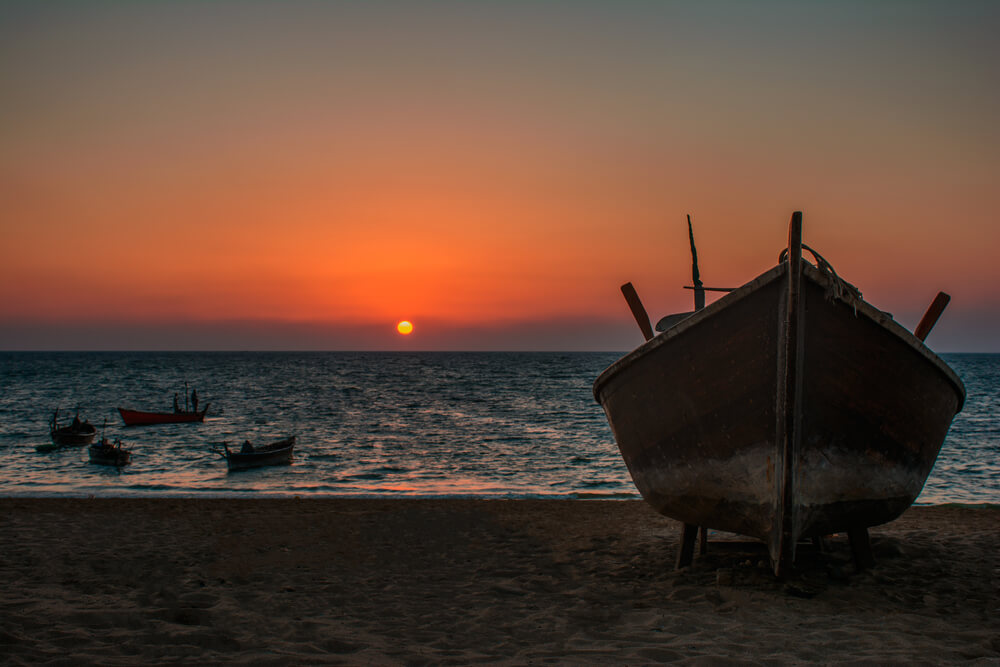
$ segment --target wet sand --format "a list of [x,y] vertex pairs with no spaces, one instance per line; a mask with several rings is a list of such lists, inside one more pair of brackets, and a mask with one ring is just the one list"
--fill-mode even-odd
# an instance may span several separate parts
[[798,571],[782,582],[770,575],[761,545],[718,534],[692,567],[674,571],[680,525],[657,514],[640,501],[347,500],[343,499],[234,500],[12,499],[0,499],[0,662],[7,664],[151,664],[176,663],[315,664],[645,664],[669,661],[716,663],[863,662],[889,663],[1000,662],[1000,510],[996,507],[919,507],[870,532],[877,566],[858,574],[851,563],[846,537],[836,537],[827,553],[803,546]]

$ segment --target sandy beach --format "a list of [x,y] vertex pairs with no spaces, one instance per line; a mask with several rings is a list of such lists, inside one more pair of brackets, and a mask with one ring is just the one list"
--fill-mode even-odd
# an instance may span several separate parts
[[718,534],[690,568],[674,571],[679,525],[653,512],[642,501],[290,499],[286,500],[60,499],[0,498],[0,662],[7,664],[105,664],[220,663],[267,664],[642,664],[679,661],[706,663],[874,662],[885,663],[1000,662],[1000,510],[996,507],[917,507],[895,522],[871,530],[877,566],[858,574],[850,560],[846,537],[836,537],[825,554],[804,546],[797,573],[782,582],[770,575],[761,545]]

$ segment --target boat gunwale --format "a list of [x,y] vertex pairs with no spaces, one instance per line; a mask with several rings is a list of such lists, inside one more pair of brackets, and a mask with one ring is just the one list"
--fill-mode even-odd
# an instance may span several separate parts
[[[787,270],[787,262],[783,262],[689,316],[674,326],[646,341],[616,361],[599,375],[593,384],[593,394],[596,401],[603,405],[601,397],[604,388],[612,378],[654,350],[669,343],[672,339],[724,309],[783,276]],[[964,384],[955,371],[911,332],[894,320],[891,315],[875,307],[859,297],[855,299],[840,299],[855,309],[857,314],[861,314],[894,335],[930,362],[950,380],[959,397],[956,413],[960,412],[965,402],[966,392]],[[836,278],[817,268],[803,258],[803,275],[824,288],[834,287]]]
[[785,264],[779,264],[749,282],[728,293],[666,330],[657,334],[617,360],[602,372],[594,382],[593,393],[596,401],[601,404],[601,389],[617,374],[654,350],[668,343],[674,338],[732,304],[739,301],[782,276],[785,270]]

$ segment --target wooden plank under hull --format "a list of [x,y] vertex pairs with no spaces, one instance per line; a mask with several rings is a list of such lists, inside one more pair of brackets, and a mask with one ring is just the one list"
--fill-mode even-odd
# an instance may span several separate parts
[[640,346],[607,369],[595,382],[594,395],[603,408],[630,473],[642,496],[660,512],[681,522],[753,536],[767,542],[776,574],[794,561],[796,542],[803,537],[864,528],[896,519],[920,493],[954,417],[964,402],[964,387],[956,374],[910,333],[861,299],[835,297],[837,279],[803,262],[798,300],[797,343],[788,349],[789,264],[785,262]]

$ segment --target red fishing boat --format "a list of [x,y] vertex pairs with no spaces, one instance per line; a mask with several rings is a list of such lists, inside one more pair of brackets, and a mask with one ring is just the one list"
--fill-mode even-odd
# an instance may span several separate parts
[[203,422],[206,413],[209,406],[206,404],[205,409],[197,411],[153,412],[148,412],[121,408],[117,408],[126,426],[150,425],[176,423]]

